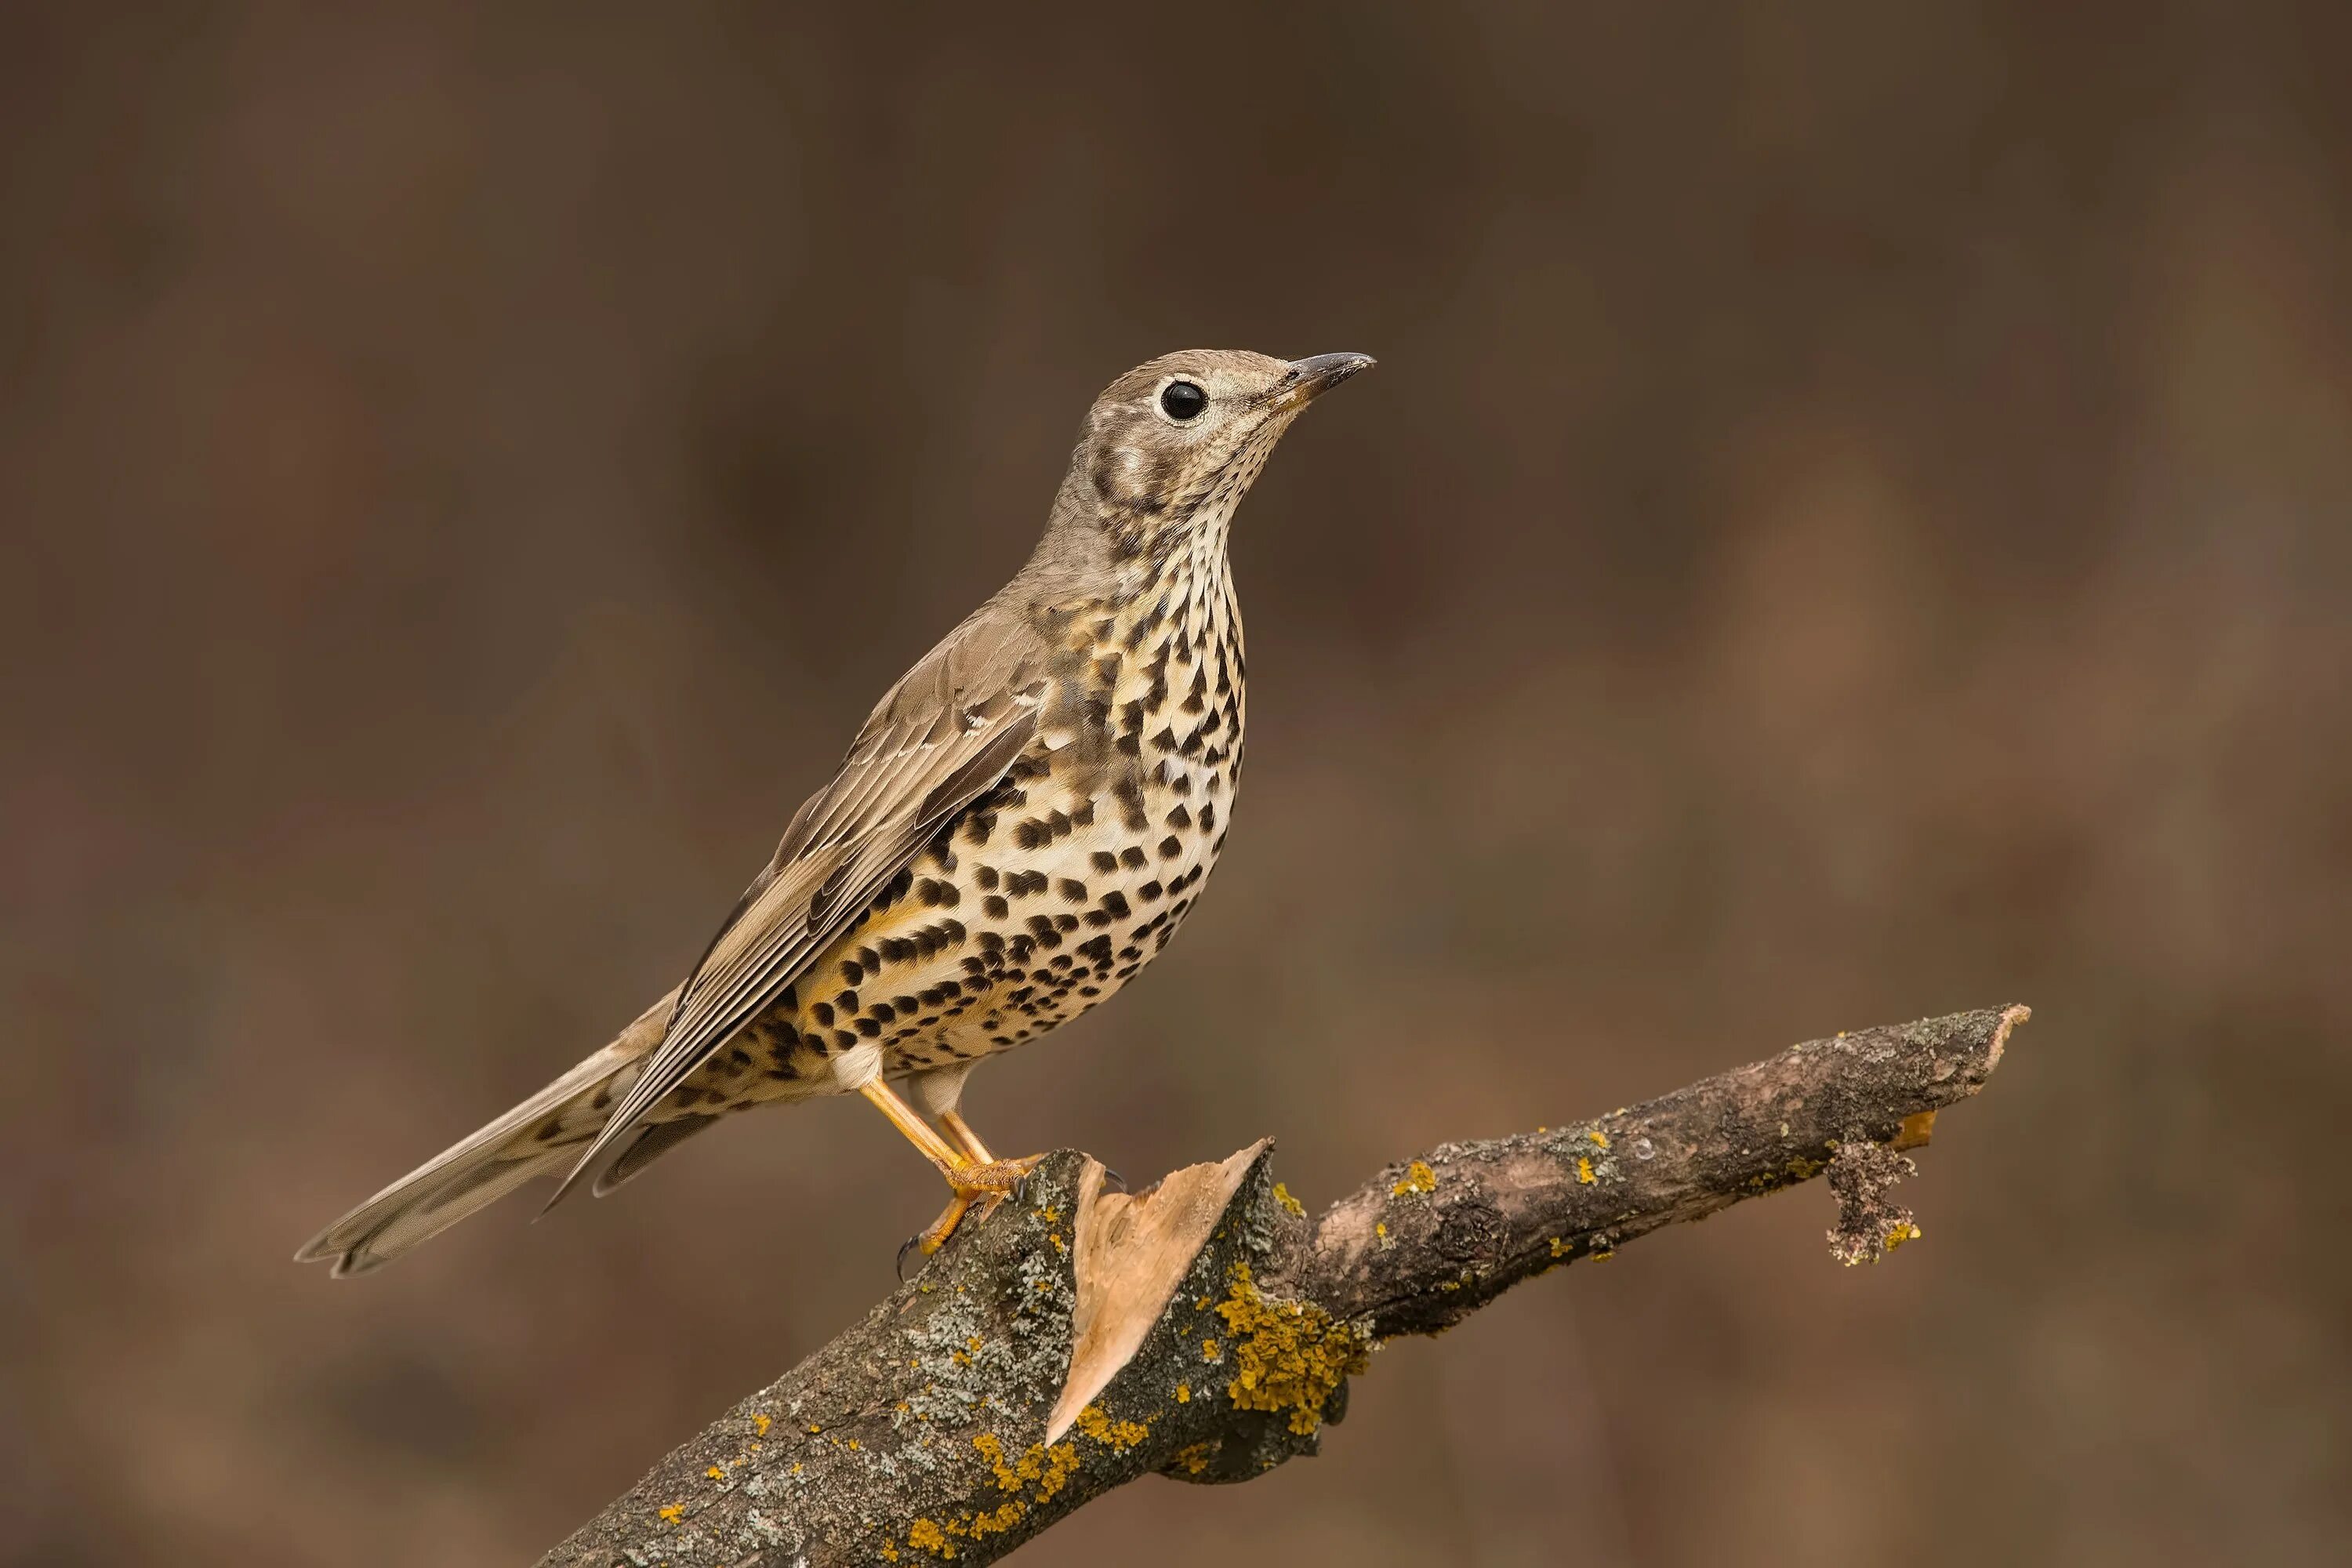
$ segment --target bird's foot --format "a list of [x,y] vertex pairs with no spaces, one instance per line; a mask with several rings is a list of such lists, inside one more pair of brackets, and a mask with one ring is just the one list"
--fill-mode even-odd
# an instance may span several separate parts
[[941,1248],[969,1214],[976,1220],[985,1221],[1008,1197],[1019,1197],[1029,1174],[1043,1159],[1042,1155],[965,1164],[944,1171],[952,1196],[940,1216],[900,1250],[901,1267],[908,1248],[919,1248],[926,1258]]

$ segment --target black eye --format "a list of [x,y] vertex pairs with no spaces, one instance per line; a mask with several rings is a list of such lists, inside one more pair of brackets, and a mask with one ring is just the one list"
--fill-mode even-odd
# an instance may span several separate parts
[[1177,380],[1170,383],[1161,392],[1160,401],[1160,408],[1172,421],[1184,422],[1193,419],[1204,410],[1208,400],[1205,391],[1199,384],[1184,380]]

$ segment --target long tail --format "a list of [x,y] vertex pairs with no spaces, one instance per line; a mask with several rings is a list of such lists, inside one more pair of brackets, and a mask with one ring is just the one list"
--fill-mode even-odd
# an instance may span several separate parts
[[[674,1003],[674,994],[656,1003],[609,1044],[501,1117],[403,1177],[323,1229],[296,1254],[296,1261],[332,1260],[335,1277],[361,1273],[380,1267],[539,1175],[561,1175],[601,1129],[609,1110],[627,1087],[625,1079],[658,1044]],[[641,1168],[657,1148],[597,1186],[602,1192]]]

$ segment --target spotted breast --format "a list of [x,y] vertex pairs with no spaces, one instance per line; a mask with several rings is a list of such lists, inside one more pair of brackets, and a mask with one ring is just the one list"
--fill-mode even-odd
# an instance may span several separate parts
[[791,1097],[832,1076],[837,1058],[867,1045],[879,1048],[881,1072],[894,1078],[984,1058],[1035,1038],[1113,994],[1166,945],[1196,900],[1227,834],[1242,754],[1245,708],[1243,631],[1223,548],[1186,551],[1169,563],[1151,589],[1121,603],[1097,597],[1038,612],[1037,631],[1057,651],[1034,739],[999,784],[951,820],[736,1045],[677,1091],[671,1112],[727,1108],[742,1101]]

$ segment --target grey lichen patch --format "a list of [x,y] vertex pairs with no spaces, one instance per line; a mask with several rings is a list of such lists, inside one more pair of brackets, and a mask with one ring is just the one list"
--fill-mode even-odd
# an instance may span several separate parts
[[[989,1223],[1017,1227],[1024,1233],[1007,1251],[1008,1267],[991,1279],[932,1263],[917,1282],[899,1323],[899,1359],[921,1379],[889,1412],[892,1426],[902,1433],[914,1425],[952,1426],[984,1415],[1000,1419],[1020,1415],[1041,1401],[1050,1403],[1066,1363],[1069,1321],[1076,1301],[1065,1248],[1051,1246],[1073,1199],[1066,1185],[1040,1172],[1024,1203],[1009,1205]],[[927,1454],[919,1463],[929,1468],[935,1461]]]

